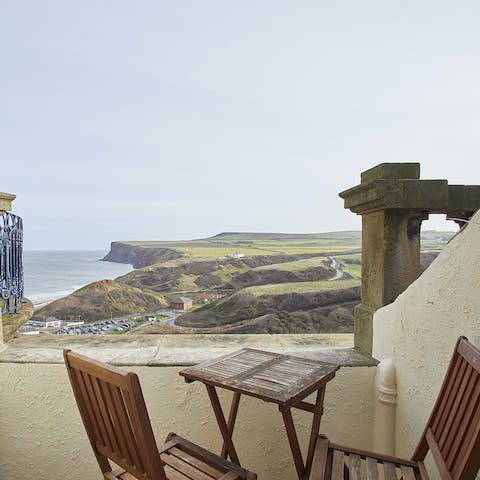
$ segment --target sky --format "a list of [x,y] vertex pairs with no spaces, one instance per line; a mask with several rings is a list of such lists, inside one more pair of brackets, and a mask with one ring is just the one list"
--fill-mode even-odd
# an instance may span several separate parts
[[[202,238],[225,231],[318,232],[361,229],[361,218],[344,208],[338,193],[360,183],[360,172],[384,162],[420,162],[422,179],[448,179],[451,184],[480,184],[480,5],[479,1],[263,0],[140,0],[0,0],[0,159],[3,169],[0,191],[17,194],[12,212],[23,217],[25,249],[107,249],[113,240],[167,240]],[[445,223],[436,219],[425,225],[445,229]]]

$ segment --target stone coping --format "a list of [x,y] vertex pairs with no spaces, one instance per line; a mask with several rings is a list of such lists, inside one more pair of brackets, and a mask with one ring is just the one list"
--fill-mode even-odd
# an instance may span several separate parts
[[126,334],[122,335],[80,335],[76,336],[50,335],[29,336],[19,335],[8,342],[0,346],[0,363],[33,363],[56,364],[63,363],[62,349],[68,348],[102,361],[121,366],[189,366],[245,347],[254,348],[301,356],[344,366],[375,366],[378,362],[371,357],[363,354],[353,348],[353,334],[289,334],[282,335],[254,334],[232,335],[205,334],[185,335],[145,335]]

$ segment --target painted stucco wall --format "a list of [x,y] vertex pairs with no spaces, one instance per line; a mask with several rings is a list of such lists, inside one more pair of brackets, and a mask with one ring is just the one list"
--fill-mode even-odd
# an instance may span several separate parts
[[[64,365],[55,364],[24,364],[0,363],[0,479],[23,480],[30,478],[41,480],[101,478],[74,401]],[[180,367],[132,367],[139,375],[158,444],[161,444],[169,431],[174,431],[208,448],[219,451],[220,437],[204,386],[198,383],[186,384],[178,374]],[[296,477],[280,413],[275,406],[256,399],[242,397],[234,439],[240,458],[244,465],[257,472],[260,480],[291,480]],[[342,367],[327,388],[324,415],[321,428],[334,441],[367,447],[372,434],[372,389],[375,367]],[[300,442],[304,445],[308,437],[310,413],[295,411],[294,418],[297,422]]]
[[457,338],[460,334],[467,336],[475,345],[480,346],[480,215],[478,211],[470,223],[450,242],[428,269],[397,298],[395,302],[377,311],[374,317],[373,356],[378,359],[392,358],[396,368],[397,396],[395,448],[397,455],[410,456],[421,434],[438,392]]

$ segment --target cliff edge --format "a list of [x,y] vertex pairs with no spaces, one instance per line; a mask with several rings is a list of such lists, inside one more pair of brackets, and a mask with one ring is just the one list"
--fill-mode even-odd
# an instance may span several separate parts
[[135,268],[143,268],[157,263],[176,259],[182,257],[181,253],[175,250],[169,248],[149,247],[130,244],[126,242],[112,242],[109,253],[101,260],[112,262],[130,264]]

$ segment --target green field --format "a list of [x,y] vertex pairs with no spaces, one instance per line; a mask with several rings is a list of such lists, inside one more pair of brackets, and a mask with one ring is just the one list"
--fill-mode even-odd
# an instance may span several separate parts
[[175,250],[193,258],[203,258],[224,257],[236,253],[242,253],[247,256],[282,254],[316,254],[348,252],[360,248],[360,237],[359,232],[330,232],[332,233],[314,234],[236,233],[223,233],[207,239],[174,241],[135,241],[121,242],[127,245],[151,249],[170,249]]
[[362,268],[361,270],[361,265],[355,264],[344,264],[343,266],[343,270],[355,278],[361,279],[361,274]]
[[359,279],[350,279],[348,280],[341,280],[331,281],[325,280],[314,282],[298,282],[292,283],[272,284],[249,287],[242,290],[246,293],[250,293],[257,296],[266,295],[277,295],[289,293],[306,293],[327,290],[344,289],[361,285]]
[[210,246],[202,246],[198,247],[194,246],[190,246],[186,247],[182,246],[177,246],[173,249],[193,257],[207,258],[224,257],[237,253],[242,253],[246,256],[267,255],[278,253],[277,251],[263,250],[248,246],[240,248],[236,247],[220,246],[213,244]]
[[256,271],[270,270],[289,271],[293,272],[298,271],[302,271],[311,268],[326,266],[330,264],[329,260],[325,257],[315,257],[311,258],[303,259],[297,261],[268,265],[255,268]]
[[337,261],[342,265],[342,269],[347,273],[356,278],[361,278],[361,264],[357,263],[351,263],[347,262],[349,261],[361,262],[361,254],[352,254],[350,255],[342,255],[336,256]]

